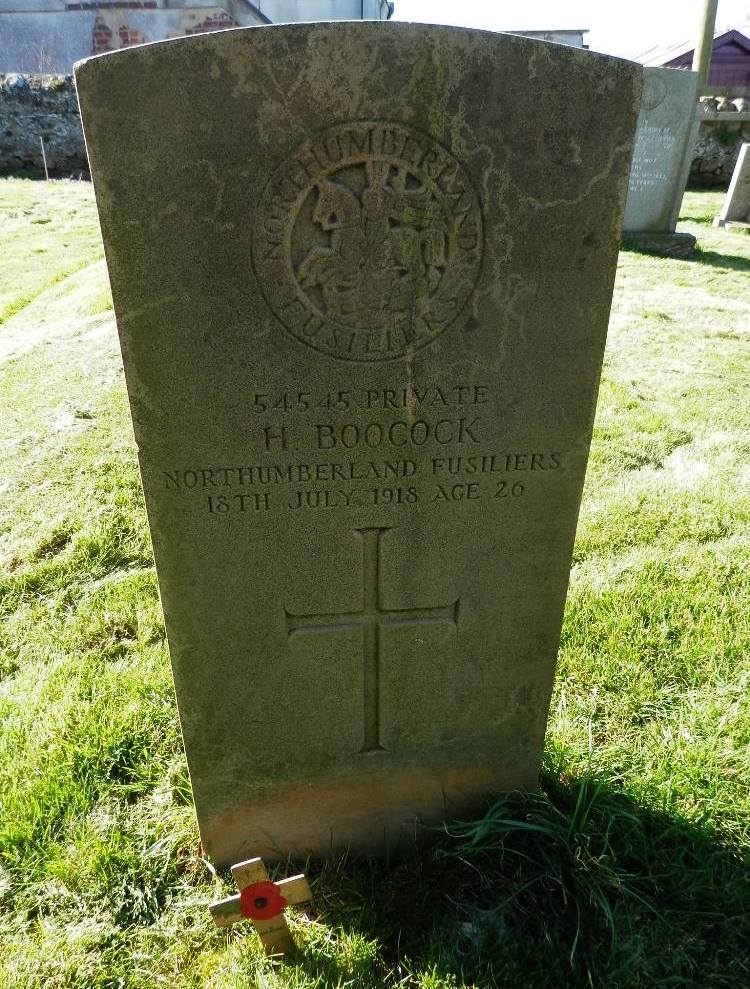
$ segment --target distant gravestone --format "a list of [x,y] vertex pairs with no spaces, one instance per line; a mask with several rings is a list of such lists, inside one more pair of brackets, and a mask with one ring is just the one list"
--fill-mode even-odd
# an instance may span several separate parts
[[645,246],[660,247],[667,253],[678,255],[692,253],[696,239],[689,233],[676,233],[677,220],[688,177],[699,126],[697,112],[698,73],[666,68],[648,67],[644,69],[643,93],[630,178],[624,224],[626,238],[644,241]]
[[237,30],[123,50],[78,65],[77,82],[109,267],[186,749],[204,847],[217,863],[395,844],[416,826],[475,808],[489,793],[536,785],[606,333],[641,83],[640,68],[619,60],[504,35],[416,25],[338,23]]
[[725,199],[721,212],[714,225],[727,226],[735,226],[746,229],[750,227],[750,143],[743,143]]

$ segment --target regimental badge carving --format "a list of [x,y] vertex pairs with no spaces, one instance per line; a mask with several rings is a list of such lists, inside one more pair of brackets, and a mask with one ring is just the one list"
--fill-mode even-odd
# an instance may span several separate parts
[[667,95],[667,84],[655,74],[645,73],[644,80],[641,103],[642,108],[648,111],[654,110],[663,102]]
[[476,284],[482,257],[482,224],[479,203],[465,170],[453,156],[431,138],[403,125],[358,121],[339,126],[304,144],[284,163],[264,191],[257,211],[253,241],[253,265],[266,300],[284,327],[299,340],[324,354],[351,361],[389,361],[424,347],[445,331],[464,310]]

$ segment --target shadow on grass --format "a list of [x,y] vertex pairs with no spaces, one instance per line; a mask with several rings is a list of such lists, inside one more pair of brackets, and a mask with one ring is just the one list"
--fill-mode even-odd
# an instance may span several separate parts
[[395,863],[349,861],[323,865],[316,878],[316,905],[322,920],[354,949],[333,951],[328,937],[321,947],[310,944],[296,961],[307,977],[327,985],[448,987],[540,987],[739,986],[750,984],[750,861],[712,829],[643,809],[612,785],[589,777],[562,783],[548,774],[539,793],[513,796],[494,803],[480,819],[453,824]]
[[692,259],[695,263],[704,264],[714,268],[742,272],[750,272],[750,258],[734,255],[727,255],[715,251],[705,250],[698,248],[695,255]]

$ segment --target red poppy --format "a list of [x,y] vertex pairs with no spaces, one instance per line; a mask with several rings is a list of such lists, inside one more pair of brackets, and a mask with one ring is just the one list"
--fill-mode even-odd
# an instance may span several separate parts
[[279,915],[288,904],[277,885],[271,881],[265,881],[252,884],[243,888],[241,892],[241,908],[243,916],[256,920],[270,919]]

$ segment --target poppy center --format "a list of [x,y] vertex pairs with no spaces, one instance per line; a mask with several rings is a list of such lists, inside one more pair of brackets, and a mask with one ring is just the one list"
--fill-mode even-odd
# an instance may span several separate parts
[[254,902],[254,906],[258,909],[264,909],[268,904],[268,899],[262,896],[255,898]]

